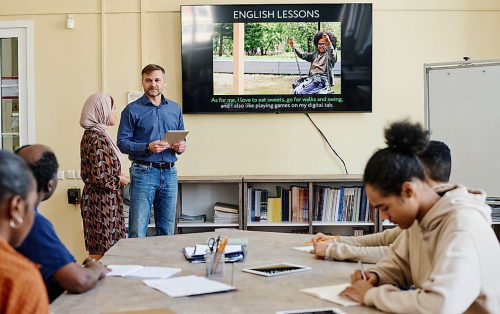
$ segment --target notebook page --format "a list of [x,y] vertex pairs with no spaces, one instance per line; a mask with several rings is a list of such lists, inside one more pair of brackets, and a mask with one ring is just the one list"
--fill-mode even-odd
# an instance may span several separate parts
[[321,299],[335,303],[346,307],[353,306],[361,305],[362,304],[353,300],[348,297],[337,295],[350,286],[349,282],[344,284],[342,284],[331,286],[312,288],[305,289],[299,290],[305,293],[312,295]]
[[293,247],[293,249],[306,252],[311,253],[313,253],[314,249],[313,246],[305,246],[301,247]]
[[130,278],[134,278],[155,279],[160,279],[169,277],[181,271],[181,269],[180,268],[158,267],[144,267],[144,268],[126,275],[123,277]]
[[138,265],[107,265],[107,268],[111,270],[111,271],[106,274],[106,276],[115,276],[122,277],[126,276],[126,275],[144,268],[144,266]]
[[156,289],[172,297],[180,297],[203,294],[234,290],[235,288],[226,284],[200,277],[192,275],[191,276],[175,277],[177,278],[154,280],[144,280],[143,282],[148,286],[154,289]]

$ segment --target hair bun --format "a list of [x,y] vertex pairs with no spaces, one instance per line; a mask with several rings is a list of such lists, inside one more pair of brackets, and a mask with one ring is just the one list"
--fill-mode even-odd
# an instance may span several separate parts
[[402,121],[392,123],[385,131],[385,136],[388,147],[402,153],[409,154],[418,155],[425,151],[429,143],[429,132],[425,131],[419,123],[412,124],[407,119]]

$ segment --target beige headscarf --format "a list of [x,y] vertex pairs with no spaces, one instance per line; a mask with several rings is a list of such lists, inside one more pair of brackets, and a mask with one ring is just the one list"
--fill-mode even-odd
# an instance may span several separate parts
[[109,123],[111,118],[112,104],[112,99],[110,95],[106,93],[95,93],[88,97],[82,109],[80,121],[80,125],[85,129],[94,130],[103,133],[111,144],[111,146],[118,158],[122,167],[123,165],[123,157],[118,147],[111,137],[108,131]]

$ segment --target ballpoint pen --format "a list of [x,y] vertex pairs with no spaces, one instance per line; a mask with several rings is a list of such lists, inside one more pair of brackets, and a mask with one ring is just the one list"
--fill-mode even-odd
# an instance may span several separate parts
[[358,263],[360,267],[361,272],[363,280],[365,280],[366,282],[367,279],[365,274],[363,265],[361,261],[358,261]]

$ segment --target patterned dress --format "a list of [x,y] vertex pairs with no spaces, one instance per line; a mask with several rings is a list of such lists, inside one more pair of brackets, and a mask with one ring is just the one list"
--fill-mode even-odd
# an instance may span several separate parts
[[121,239],[125,237],[126,231],[123,214],[123,203],[120,186],[119,185],[121,170],[120,162],[104,134],[93,130],[85,130],[81,143],[81,177],[85,184],[82,197],[81,206],[81,214],[83,219],[85,243],[86,249],[90,255],[102,255]]

